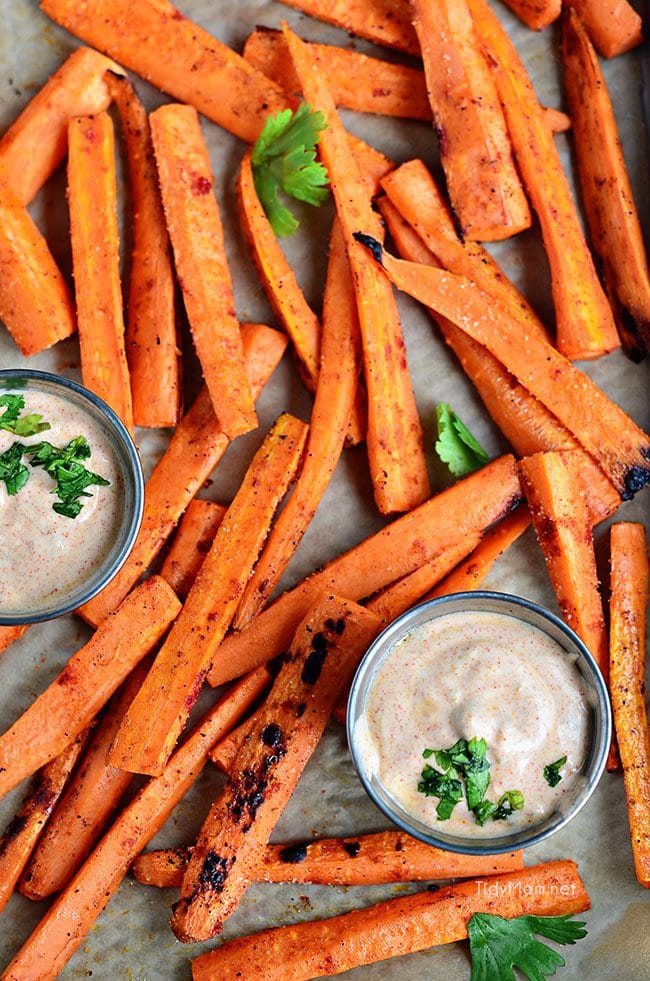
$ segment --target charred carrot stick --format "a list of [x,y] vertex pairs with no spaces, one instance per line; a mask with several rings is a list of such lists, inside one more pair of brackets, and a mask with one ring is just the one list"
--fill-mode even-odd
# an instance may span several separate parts
[[531,213],[513,160],[512,149],[495,84],[479,46],[466,0],[441,0],[434,4],[424,0],[410,0],[414,25],[422,53],[427,87],[448,193],[464,238],[471,240],[499,240],[512,236],[531,225]]
[[111,98],[106,81],[106,71],[120,73],[121,69],[116,63],[89,48],[81,47],[76,49],[47,81],[0,139],[0,169],[4,170],[12,190],[23,205],[29,204],[63,160],[67,151],[69,122],[73,117],[92,115],[108,108]]
[[[515,851],[497,856],[470,856],[440,850],[417,840],[401,831],[384,831],[350,838],[333,838],[288,845],[267,845],[253,869],[254,880],[268,882],[296,882],[329,885],[367,885],[409,881],[421,881],[450,878],[465,878],[516,871],[523,868],[522,851]],[[142,854],[135,860],[132,869],[137,880],[146,885],[161,887],[179,886],[192,849],[177,848],[154,851]]]
[[646,888],[650,888],[650,730],[645,702],[646,616],[649,571],[646,534],[643,525],[626,522],[613,525],[611,531],[610,665],[610,688],[616,735],[623,771],[633,855],[637,880]]
[[322,21],[333,24],[350,33],[385,46],[418,56],[420,51],[412,23],[412,16],[408,5],[400,0],[339,0],[281,0],[286,4]]
[[148,116],[128,78],[109,73],[107,83],[117,108],[126,149],[133,220],[133,241],[128,296],[128,313],[126,333],[126,351],[130,375],[135,425],[149,427],[175,426],[180,418],[182,393],[180,353],[176,327],[176,291],[169,239],[161,200]]
[[133,668],[160,639],[179,612],[181,604],[163,579],[154,576],[139,586],[121,605],[115,614],[102,623],[87,643],[70,658],[62,672],[0,738],[0,797],[64,750],[70,743],[92,720]]
[[568,915],[589,909],[590,901],[574,862],[566,860],[534,866],[493,879],[489,877],[449,886],[435,892],[421,892],[327,919],[272,929],[228,942],[192,962],[193,981],[215,981],[219,978],[264,976],[265,981],[300,981],[325,975],[339,974],[352,968],[467,938],[467,922],[477,911],[512,918],[522,915]]
[[610,307],[599,282],[579,221],[568,183],[552,138],[546,126],[529,77],[512,43],[485,0],[468,0],[476,31],[482,43],[493,73],[504,111],[517,162],[531,202],[538,216],[551,269],[552,292],[556,315],[557,347],[567,358],[578,359],[598,357],[618,347],[619,343]]
[[38,774],[34,786],[0,838],[0,912],[4,909],[42,833],[48,819],[67,782],[87,739],[88,730],[84,730],[56,757],[44,766]]
[[376,503],[382,513],[410,510],[425,499],[430,492],[422,441],[422,432],[407,365],[404,341],[394,294],[387,280],[379,275],[351,237],[360,221],[367,221],[381,234],[380,224],[372,208],[327,86],[317,71],[304,43],[284,24],[285,37],[307,102],[324,113],[328,125],[321,135],[320,152],[328,171],[339,217],[344,235],[355,287],[363,350],[365,379],[368,396],[368,423],[367,436],[368,454]]
[[[176,429],[166,451],[158,462],[146,484],[143,520],[133,548],[126,562],[106,588],[77,611],[92,625],[96,625],[115,609],[149,566],[170,536],[185,509],[220,460],[230,443],[216,420],[207,389],[203,388],[190,410],[185,415]],[[258,395],[279,362],[286,347],[286,339],[280,333],[262,325],[243,325],[242,334],[247,370],[253,392]]]
[[130,431],[134,430],[130,382],[125,352],[121,286],[119,270],[119,239],[117,221],[115,155],[113,124],[106,112],[90,117],[77,117],[69,123],[68,191],[75,291],[83,384],[111,406]]
[[584,25],[593,44],[602,55],[610,59],[643,43],[642,29],[643,25],[641,17],[630,3],[625,0],[571,0],[571,5]]
[[[266,699],[255,718],[255,724],[237,756],[231,778],[205,820],[183,878],[180,898],[172,912],[172,930],[181,941],[207,939],[221,931],[224,921],[238,905],[251,880],[252,872],[272,832],[323,732],[340,689],[350,680],[364,649],[381,627],[379,618],[355,604],[332,596],[320,600],[299,626],[285,661]],[[213,862],[218,855],[218,877]]]
[[224,696],[193,731],[185,743],[174,755],[163,773],[147,783],[121,813],[73,879],[53,904],[5,971],[5,977],[14,981],[31,977],[44,981],[56,978],[117,890],[134,859],[160,829],[202,770],[211,747],[246,711],[268,682],[268,671],[261,669],[240,682]]
[[229,627],[252,569],[264,542],[277,507],[294,478],[303,453],[308,427],[293,416],[285,413],[277,420],[253,459],[240,488],[217,531],[211,547],[202,564],[179,617],[157,655],[146,679],[123,719],[108,757],[109,764],[134,772],[158,775],[164,768],[200,691],[217,649]]
[[0,653],[1,653],[16,640],[23,636],[29,627],[29,625],[17,625],[13,626],[0,626]]
[[[615,119],[605,80],[596,54],[574,9],[568,8],[562,18],[562,58],[565,84],[573,121],[574,143],[583,198],[593,246],[599,258],[606,290],[612,303],[623,346],[639,357],[650,352],[650,277],[641,228],[620,143]],[[626,343],[629,334],[633,344]]]
[[63,889],[94,847],[132,780],[132,774],[110,767],[106,762],[106,757],[123,715],[143,681],[150,664],[150,658],[145,658],[132,672],[108,704],[105,712],[100,718],[75,773],[58,802],[20,880],[19,891],[31,900],[42,900]]
[[562,0],[503,0],[530,29],[541,30],[557,19],[560,15],[562,7]]
[[185,599],[189,592],[201,565],[213,542],[216,532],[226,513],[226,508],[212,501],[194,499],[189,503],[160,572],[162,576],[181,599]]
[[252,621],[245,629],[226,638],[220,649],[219,656],[208,677],[209,683],[215,686],[240,675],[253,666],[271,659],[286,649],[298,624],[321,594],[333,592],[358,601],[375,593],[390,583],[407,575],[448,548],[452,548],[475,531],[481,531],[508,513],[522,498],[513,457],[505,456],[494,461],[385,527],[285,593]]

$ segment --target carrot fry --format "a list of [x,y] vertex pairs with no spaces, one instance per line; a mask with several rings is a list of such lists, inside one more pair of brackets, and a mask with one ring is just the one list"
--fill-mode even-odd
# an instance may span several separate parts
[[192,961],[193,981],[215,981],[219,979],[264,977],[265,981],[299,981],[343,972],[355,967],[467,938],[467,922],[475,912],[483,912],[511,918],[523,915],[568,915],[589,909],[590,901],[573,861],[564,860],[531,867],[492,879],[488,877],[449,886],[435,892],[422,892],[394,899],[332,918],[272,929],[228,942]]
[[111,765],[134,772],[158,775],[164,768],[197,698],[216,651],[230,625],[246,583],[264,542],[275,511],[296,474],[304,448],[308,427],[295,417],[285,414],[278,419],[255,456],[238,491],[217,532],[183,607],[181,614],[161,648],[143,685],[125,715],[108,757]]
[[[423,843],[401,831],[384,831],[350,838],[323,839],[292,845],[267,845],[253,868],[253,881],[274,882],[296,882],[329,885],[368,885],[408,881],[420,881],[497,874],[523,869],[522,851],[515,851],[497,856],[471,856],[441,850]],[[146,885],[161,887],[179,886],[192,849],[177,848],[154,851],[142,854],[134,862],[132,869],[137,880]]]
[[0,626],[0,653],[1,653],[16,640],[23,636],[29,627],[29,625],[17,625],[13,626]]
[[552,138],[546,126],[529,77],[511,41],[485,0],[468,0],[476,31],[482,43],[492,70],[503,107],[517,162],[531,202],[538,216],[551,269],[552,292],[556,315],[558,349],[568,358],[594,358],[615,349],[619,344],[611,310],[599,282],[579,221],[568,183]]
[[624,411],[617,406],[583,373],[546,342],[530,333],[522,337],[520,325],[515,323],[499,302],[467,280],[432,267],[396,259],[383,250],[378,242],[368,237],[362,236],[382,264],[393,284],[449,319],[476,341],[483,345],[528,389],[529,393],[544,404],[598,462],[624,500],[630,499],[650,481],[650,440]]
[[[96,625],[117,607],[155,558],[173,531],[184,510],[220,460],[230,443],[221,430],[214,414],[207,389],[203,388],[192,407],[185,415],[176,429],[166,451],[158,462],[146,484],[143,520],[132,551],[119,572],[101,592],[77,611],[92,625]],[[258,395],[278,364],[286,347],[286,339],[278,332],[262,325],[242,325],[242,335],[248,375],[253,393]]]
[[19,892],[32,900],[43,899],[63,889],[89,854],[102,833],[132,779],[132,774],[107,766],[106,756],[123,715],[143,681],[151,660],[146,657],[132,672],[110,701],[96,727],[79,767],[56,806],[20,881]]
[[213,542],[216,532],[226,513],[226,508],[212,501],[193,499],[189,504],[179,526],[160,573],[180,598],[184,600],[189,592],[201,565]]
[[163,773],[146,784],[122,812],[70,883],[53,904],[4,972],[4,981],[33,978],[43,981],[53,981],[78,947],[119,886],[134,859],[160,829],[202,770],[211,746],[240,718],[268,682],[268,671],[261,669],[243,680],[224,696],[193,731],[185,743],[174,755]]
[[284,30],[291,56],[307,102],[324,113],[328,125],[321,135],[320,152],[328,171],[352,271],[363,347],[365,376],[368,399],[367,446],[376,503],[382,514],[409,510],[426,499],[430,491],[422,442],[423,438],[407,365],[404,341],[394,294],[388,281],[381,276],[351,237],[361,221],[366,221],[381,235],[381,224],[372,209],[329,91],[316,70],[304,43],[285,25]]
[[27,356],[36,354],[72,334],[77,329],[73,301],[66,283],[42,235],[11,187],[9,178],[0,168],[0,318],[5,324],[21,353]]
[[571,0],[571,5],[584,25],[593,44],[602,55],[609,58],[622,54],[643,43],[642,29],[643,25],[641,17],[629,2],[625,0]]
[[177,425],[181,411],[181,366],[176,327],[176,292],[170,246],[160,194],[147,113],[129,79],[112,73],[107,76],[109,89],[117,107],[126,148],[133,219],[133,244],[129,285],[128,318],[126,333],[126,351],[130,375],[135,425],[149,427],[164,427]]
[[[226,918],[236,909],[250,881],[255,866],[306,765],[320,739],[340,689],[350,680],[363,651],[382,626],[379,618],[355,604],[332,596],[320,599],[299,626],[284,663],[234,764],[233,775],[205,820],[183,879],[181,897],[172,910],[172,930],[181,941],[207,939],[220,931]],[[218,855],[218,868],[213,864]]]
[[[569,7],[562,18],[562,56],[565,85],[572,115],[576,154],[583,199],[594,248],[599,258],[606,290],[612,304],[623,346],[637,359],[650,352],[650,277],[641,228],[620,143],[615,119],[605,80],[597,56],[575,11]],[[625,343],[630,332],[632,344]]]
[[119,266],[119,247],[117,217],[115,156],[113,123],[106,112],[92,117],[76,117],[69,123],[68,193],[75,288],[81,360],[82,383],[111,406],[129,430],[133,431],[133,420],[130,382],[124,344],[124,327]]
[[505,456],[494,461],[385,527],[377,533],[331,562],[321,571],[313,574],[293,589],[285,593],[257,617],[242,631],[226,638],[208,678],[210,685],[219,685],[276,656],[286,649],[299,622],[322,593],[334,592],[356,601],[373,594],[388,584],[410,573],[446,549],[452,548],[475,531],[482,531],[509,512],[520,500],[521,494],[513,457]]
[[616,735],[623,771],[633,856],[637,880],[646,888],[650,888],[650,731],[645,700],[646,616],[649,570],[646,533],[643,525],[625,522],[612,525],[611,533],[610,664],[610,688]]
[[395,48],[406,53],[419,56],[420,50],[412,24],[412,17],[409,5],[401,0],[280,0],[288,5],[295,8],[319,20],[333,24],[350,33],[390,48]]
[[23,205],[29,204],[63,160],[67,152],[68,124],[73,117],[96,114],[108,108],[111,98],[105,79],[107,71],[121,73],[120,66],[92,49],[82,47],[76,49],[47,81],[0,139],[0,169],[4,170],[12,190]]
[[82,750],[88,735],[87,730],[78,735],[60,754],[44,766],[37,776],[34,786],[0,838],[0,912],[4,909],[37,843],[50,814],[60,796]]
[[512,150],[495,84],[479,46],[466,0],[438,0],[436,4],[423,0],[411,0],[414,25],[421,49],[430,103],[449,195],[464,238],[472,240],[500,240],[511,236],[531,226],[531,214],[513,159]]
[[557,19],[560,15],[562,7],[562,0],[504,0],[507,6],[530,28],[534,30],[541,30]]
[[102,623],[88,642],[70,658],[62,672],[0,738],[0,797],[64,750],[70,743],[92,720],[133,668],[160,639],[180,610],[180,601],[160,577],[151,577],[127,598],[113,616]]

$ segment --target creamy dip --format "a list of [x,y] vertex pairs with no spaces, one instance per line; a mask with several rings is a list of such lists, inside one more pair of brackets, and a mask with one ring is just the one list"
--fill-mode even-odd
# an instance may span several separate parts
[[36,435],[23,437],[0,429],[0,453],[4,453],[16,441],[28,446],[44,441],[61,448],[80,435],[85,436],[92,454],[82,465],[111,482],[108,486],[89,486],[86,491],[93,496],[82,498],[83,506],[76,519],[57,514],[51,507],[58,499],[52,492],[56,481],[40,467],[32,467],[26,457],[22,458],[29,471],[29,479],[15,496],[8,495],[4,481],[0,481],[0,611],[13,614],[46,608],[60,603],[103,564],[116,540],[123,514],[123,482],[115,452],[100,423],[74,402],[58,395],[29,389],[0,393],[24,396],[25,404],[20,416],[38,412],[52,428]]
[[[389,651],[371,682],[364,712],[355,725],[354,736],[362,769],[374,777],[406,812],[433,828],[452,835],[496,837],[541,821],[572,801],[582,780],[580,772],[587,754],[590,734],[590,706],[587,687],[573,659],[560,645],[542,631],[511,616],[488,612],[451,612],[415,628]],[[450,819],[441,822],[436,814],[438,798],[426,796],[417,789],[424,765],[428,763],[438,768],[435,757],[423,760],[424,749],[449,749],[459,738],[467,739],[485,738],[491,769],[486,798],[495,802],[505,791],[518,790],[524,794],[524,807],[504,820],[477,824],[464,799],[457,804]],[[553,789],[544,778],[543,768],[567,755],[561,781]]]

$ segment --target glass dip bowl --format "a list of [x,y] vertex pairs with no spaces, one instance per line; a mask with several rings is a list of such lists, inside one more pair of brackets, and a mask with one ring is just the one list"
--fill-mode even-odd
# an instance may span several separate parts
[[[478,591],[452,594],[416,606],[395,620],[372,644],[362,659],[352,684],[347,711],[347,736],[353,762],[364,788],[372,800],[387,817],[407,833],[438,848],[466,854],[481,855],[505,853],[538,843],[565,826],[584,806],[594,791],[604,770],[612,733],[611,709],[604,680],[591,654],[575,633],[556,616],[527,600],[510,594]],[[579,673],[587,713],[586,752],[572,789],[554,810],[541,819],[518,827],[508,827],[509,821],[493,821],[480,830],[480,836],[448,831],[443,820],[426,822],[414,814],[384,786],[378,772],[381,764],[377,742],[368,743],[368,703],[382,666],[402,641],[419,628],[449,614],[469,614],[488,613],[512,618],[515,623],[533,626],[562,649],[557,656],[564,655]],[[406,681],[398,675],[395,680],[395,690],[399,698],[406,687]],[[417,744],[418,755],[426,748],[445,749],[449,747],[429,746],[424,735],[422,745]],[[421,770],[428,764],[438,768],[436,757],[421,759]],[[482,738],[481,732],[462,733],[462,739]],[[494,793],[489,786],[485,797],[491,799]],[[489,739],[486,756],[490,758]]]
[[[144,483],[141,465],[133,440],[122,422],[107,404],[93,393],[69,379],[51,373],[27,369],[0,370],[0,395],[24,395],[25,401],[24,414],[41,410],[42,401],[61,411],[58,421],[65,424],[71,419],[84,419],[100,439],[115,478],[111,487],[90,486],[87,492],[94,496],[110,489],[110,521],[106,518],[102,530],[101,546],[96,553],[89,551],[86,565],[76,580],[66,584],[64,576],[71,551],[79,552],[79,537],[89,539],[88,523],[69,550],[59,542],[51,558],[53,586],[36,594],[34,556],[39,536],[43,537],[41,522],[45,520],[44,513],[39,513],[32,524],[25,522],[20,530],[2,520],[2,506],[0,502],[0,561],[2,554],[25,578],[25,592],[34,594],[22,601],[22,595],[15,601],[8,601],[9,591],[0,594],[0,625],[29,624],[52,619],[72,611],[96,595],[116,574],[129,554],[140,526],[143,511]],[[48,430],[28,439],[3,431],[3,450],[12,441],[24,442],[27,446],[43,441],[67,445]],[[56,482],[41,469],[27,464],[31,480],[49,480],[53,490]],[[80,520],[56,515],[51,520],[63,529],[64,543],[68,521]],[[90,471],[100,470],[92,456],[82,464]],[[2,503],[19,499],[7,495],[2,484]],[[68,421],[61,406],[70,407]],[[79,434],[88,437],[81,423]],[[81,497],[84,507],[90,499]],[[34,405],[30,408],[30,394]]]

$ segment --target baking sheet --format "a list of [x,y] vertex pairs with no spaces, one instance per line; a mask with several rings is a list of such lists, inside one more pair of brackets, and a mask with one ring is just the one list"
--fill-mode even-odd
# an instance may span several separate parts
[[[634,877],[621,776],[605,775],[596,795],[569,827],[527,853],[527,863],[566,856],[577,860],[592,899],[587,938],[565,952],[568,965],[561,976],[568,979],[650,979],[650,902]],[[128,877],[60,977],[69,978],[183,979],[190,977],[189,958],[214,945],[180,945],[169,931],[168,916],[176,891],[147,889]],[[387,822],[364,795],[349,761],[342,727],[332,723],[272,836],[275,841],[303,840],[315,835],[355,834],[382,829]],[[433,485],[439,489],[448,479],[433,458],[436,402],[449,400],[492,455],[507,448],[468,382],[432,329],[431,321],[413,301],[399,295],[410,365],[425,432]],[[4,129],[78,42],[41,15],[35,0],[3,0],[0,33],[0,129]],[[374,507],[363,447],[345,453],[317,514],[282,582],[287,586],[382,525]],[[68,657],[88,636],[87,628],[72,616],[34,627],[0,657],[0,724],[4,730],[58,673]],[[282,885],[253,885],[225,928],[226,939],[271,926],[321,917],[367,905],[422,886],[337,888]],[[203,127],[211,152],[240,319],[276,324],[246,254],[236,217],[234,183],[244,144],[206,120]],[[278,27],[283,17],[304,37],[348,45],[383,56],[379,50],[276,3],[183,0],[182,12],[239,50],[255,23]],[[252,455],[275,417],[285,408],[308,420],[311,404],[287,356],[258,402],[260,429],[233,444],[201,495],[229,503]],[[641,213],[647,214],[647,159],[639,93],[639,55],[634,53],[604,64]],[[437,168],[435,143],[429,126],[343,112],[348,127],[399,162],[418,155]],[[486,588],[518,592],[555,610],[556,605],[534,537],[530,530],[497,564],[485,583]],[[351,971],[354,979],[468,979],[468,946],[457,944]],[[546,319],[552,322],[548,273],[536,229],[490,249]],[[320,307],[331,206],[303,212],[303,227],[285,248],[310,302]],[[498,3],[499,11],[529,67],[542,103],[561,107],[556,29],[534,35]],[[648,372],[616,354],[587,366],[588,373],[642,425],[648,426]],[[196,832],[223,779],[209,766],[152,845],[161,847],[187,843]],[[65,181],[61,172],[46,187],[32,209],[65,272],[71,270],[64,204]],[[0,920],[0,961],[5,965],[46,909],[15,895]],[[70,340],[26,362],[1,330],[0,367],[28,366],[53,370],[79,380],[77,343]],[[169,434],[140,430],[137,439],[147,474],[164,448]],[[648,520],[648,496],[622,507],[618,518]],[[22,787],[0,802],[0,828],[7,823],[26,788]],[[136,79],[139,92],[151,109],[167,99]],[[571,167],[566,137],[557,137],[564,163]],[[596,535],[602,554],[606,532],[602,526]],[[196,377],[189,377],[189,390],[196,389]]]

